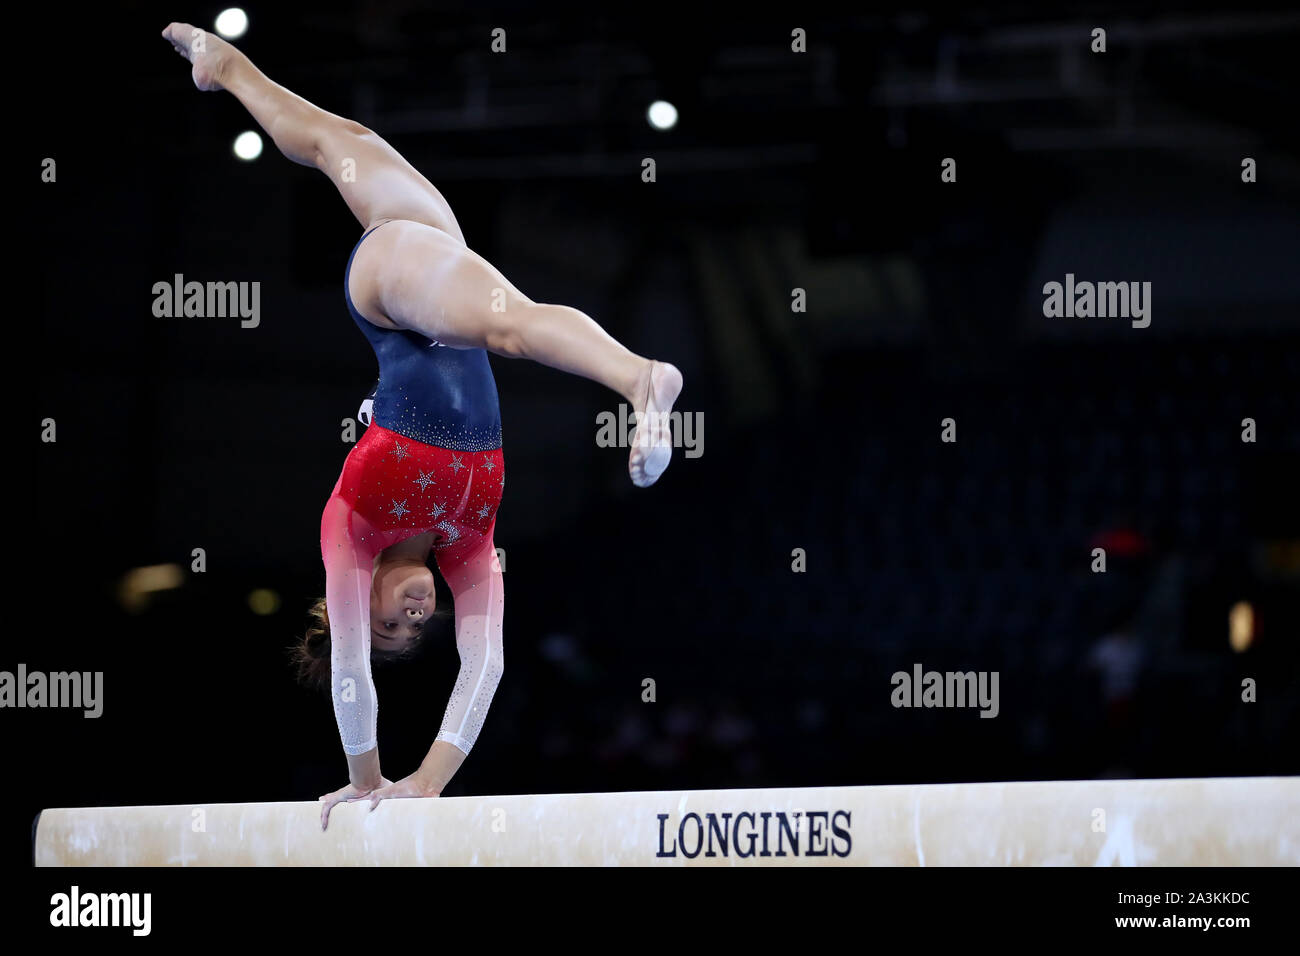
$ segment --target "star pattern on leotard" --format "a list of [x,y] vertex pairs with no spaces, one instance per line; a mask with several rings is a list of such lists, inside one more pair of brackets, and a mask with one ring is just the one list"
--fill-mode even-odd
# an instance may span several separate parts
[[460,530],[453,524],[449,521],[444,521],[435,526],[436,529],[442,531],[445,537],[443,543],[452,543],[460,537]]
[[489,457],[487,457],[483,466],[486,471],[490,473],[494,470],[495,466],[495,462]]
[[394,442],[393,453],[400,462],[402,460],[410,454],[406,447],[401,442]]
[[434,483],[435,480],[431,474],[427,474],[420,470],[419,478],[413,479],[413,482],[419,484],[422,492],[426,490],[428,485]]
[[449,467],[458,474],[459,470],[465,466],[462,461],[460,455],[452,455],[452,461]]
[[485,504],[479,509],[476,512],[480,518],[486,518],[491,510],[489,506]]
[[394,499],[390,499],[393,506],[389,513],[399,518],[410,513],[406,506],[408,498],[399,503]]
[[435,503],[430,513],[430,517],[437,518],[441,517],[446,510],[444,505]]

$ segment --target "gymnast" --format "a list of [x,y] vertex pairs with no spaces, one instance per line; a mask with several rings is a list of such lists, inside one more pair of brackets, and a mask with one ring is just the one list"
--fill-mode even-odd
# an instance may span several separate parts
[[[497,391],[486,353],[525,358],[596,381],[621,395],[638,415],[628,463],[632,482],[642,488],[657,481],[672,457],[669,415],[683,383],[675,366],[635,355],[577,308],[533,302],[469,247],[443,195],[374,131],[323,110],[266,78],[242,52],[211,33],[173,22],[161,34],[192,66],[192,78],[199,91],[227,90],[239,100],[287,158],[327,174],[365,231],[348,260],[344,284],[346,306],[378,357],[380,375],[369,427],[348,455],[321,519],[321,547],[326,576],[324,607],[316,610],[320,625],[298,648],[301,673],[331,686],[336,720],[349,768],[349,784],[320,798],[322,830],[339,802],[438,796],[473,747],[502,673],[502,576],[492,540],[505,474]],[[401,656],[418,640],[435,606],[434,578],[426,562],[432,553],[454,599],[456,640],[461,666],[439,732],[417,771],[395,782],[382,777],[377,745],[377,704],[370,659]]]

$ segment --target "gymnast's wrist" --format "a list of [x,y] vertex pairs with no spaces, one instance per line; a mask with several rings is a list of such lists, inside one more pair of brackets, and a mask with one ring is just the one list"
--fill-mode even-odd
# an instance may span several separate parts
[[348,756],[349,780],[352,786],[363,792],[369,792],[380,787],[382,779],[377,747],[363,754]]
[[440,796],[444,781],[441,779],[441,775],[428,769],[423,764],[411,775],[420,790],[422,796],[429,797],[436,797]]

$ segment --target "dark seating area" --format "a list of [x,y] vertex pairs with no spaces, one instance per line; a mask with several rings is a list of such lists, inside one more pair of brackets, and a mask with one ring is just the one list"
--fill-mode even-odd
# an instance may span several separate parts
[[[703,778],[777,784],[826,773],[831,753],[845,782],[1184,773],[1207,762],[1224,774],[1249,770],[1274,736],[1296,731],[1297,705],[1278,703],[1258,722],[1227,719],[1237,678],[1267,669],[1295,685],[1294,618],[1276,617],[1260,645],[1236,655],[1228,645],[1227,611],[1235,599],[1278,600],[1259,565],[1259,546],[1288,532],[1300,445],[1297,342],[1222,339],[1120,350],[1074,343],[1023,348],[996,382],[945,382],[926,377],[923,351],[858,356],[866,374],[781,417],[706,447],[707,479],[666,485],[654,508],[600,513],[574,539],[634,540],[655,589],[607,588],[563,632],[556,658],[515,642],[508,696],[520,707],[506,735],[512,774],[542,754],[569,755],[583,786],[658,787]],[[901,711],[890,706],[890,675],[920,662],[926,669],[999,671],[1003,721],[960,711]],[[1108,694],[1097,646],[1116,631],[1127,635],[1138,652],[1111,665],[1130,668],[1131,694]],[[571,571],[562,540],[516,544],[516,567],[537,558]],[[710,527],[714,547],[685,546],[664,528],[666,520]],[[820,416],[818,434],[845,437],[808,448],[771,438],[798,434],[808,415]],[[587,722],[546,720],[546,698],[567,695]],[[524,583],[523,605],[564,586],[560,574]],[[577,741],[603,735],[601,765],[584,769]],[[643,675],[658,681],[658,705],[631,703]],[[1262,437],[1253,444],[1240,440],[1244,417],[1253,417]],[[957,443],[940,442],[940,419],[957,419]],[[1092,573],[1093,547],[1108,546],[1106,574]],[[807,572],[791,571],[791,550],[807,547]]]

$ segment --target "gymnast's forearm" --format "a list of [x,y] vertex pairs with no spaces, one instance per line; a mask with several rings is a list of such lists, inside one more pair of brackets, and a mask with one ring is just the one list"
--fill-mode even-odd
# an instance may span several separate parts
[[327,573],[327,600],[331,618],[331,677],[333,706],[340,739],[348,762],[350,782],[359,789],[372,789],[380,785],[381,775],[377,743],[377,696],[369,668],[369,645],[363,614],[368,614],[368,601],[346,600],[349,593],[367,595],[370,578],[334,566]]
[[354,787],[374,789],[381,780],[377,743],[377,721],[378,701],[370,666],[370,597],[375,553],[366,540],[373,538],[373,530],[341,496],[330,496],[321,519],[321,555],[325,567],[327,616],[330,635],[330,680],[333,709],[340,741],[348,760],[350,781]]

